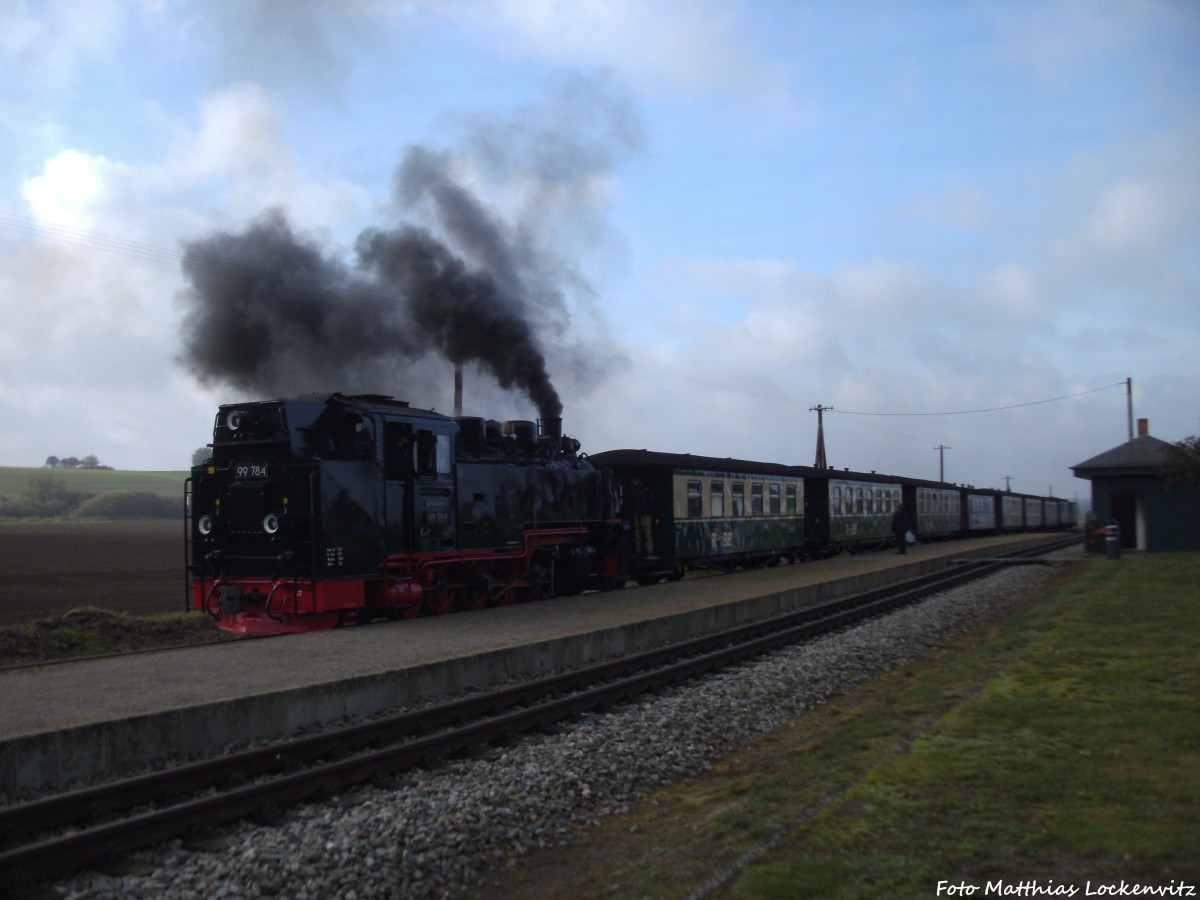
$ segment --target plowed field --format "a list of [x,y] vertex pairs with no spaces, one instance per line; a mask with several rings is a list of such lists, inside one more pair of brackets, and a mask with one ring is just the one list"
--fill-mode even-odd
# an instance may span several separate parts
[[18,625],[58,615],[83,605],[137,615],[181,611],[184,607],[184,554],[182,521],[147,521],[141,522],[67,523],[0,523],[0,627]]

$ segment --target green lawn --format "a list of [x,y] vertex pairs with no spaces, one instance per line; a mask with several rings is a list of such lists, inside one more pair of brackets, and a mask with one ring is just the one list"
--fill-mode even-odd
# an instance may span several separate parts
[[[884,707],[849,725],[836,739],[851,786],[817,815],[799,823],[765,859],[746,870],[731,892],[735,897],[882,896],[932,897],[948,886],[976,886],[975,897],[1033,880],[1041,887],[1075,886],[1079,895],[1121,882],[1170,888],[1173,880],[1200,883],[1200,554],[1164,554],[1116,562],[1097,562],[1078,582],[1011,622],[997,638],[939,671],[928,672]],[[853,746],[876,747],[880,732],[903,727],[897,712],[929,717],[929,703],[965,682],[979,687],[935,716],[908,747],[871,766]],[[831,777],[824,765],[812,763],[829,751],[823,747],[811,761],[801,758],[787,780]],[[773,819],[787,801],[768,788],[758,811]]]

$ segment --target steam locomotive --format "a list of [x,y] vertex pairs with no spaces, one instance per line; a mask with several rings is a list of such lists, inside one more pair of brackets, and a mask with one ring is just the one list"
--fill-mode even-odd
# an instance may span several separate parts
[[211,460],[194,468],[188,482],[188,560],[192,605],[215,616],[221,628],[246,634],[317,630],[378,617],[403,618],[564,595],[625,584],[628,560],[621,557],[621,523],[609,518],[609,477],[579,454],[579,442],[561,434],[561,420],[496,422],[475,418],[451,418],[386,397],[331,394],[221,406],[215,421]]
[[630,580],[646,583],[680,578],[691,567],[735,568],[826,556],[890,544],[889,519],[903,501],[922,540],[1071,526],[1075,514],[1067,501],[881,475],[647,451],[615,450],[586,457],[575,439],[562,435],[561,419],[499,422],[472,417],[451,418],[383,396],[334,394],[225,405],[217,411],[210,459],[193,469],[187,484],[187,562],[191,607],[209,612],[225,630],[254,634],[310,631],[379,618],[406,618],[622,587]]

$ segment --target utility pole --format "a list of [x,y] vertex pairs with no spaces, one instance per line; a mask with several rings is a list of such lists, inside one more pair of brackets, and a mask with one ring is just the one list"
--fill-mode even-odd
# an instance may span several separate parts
[[1132,377],[1126,378],[1127,394],[1127,412],[1128,434],[1128,441],[1134,440],[1134,418],[1132,388]]
[[953,448],[942,445],[933,448],[939,451],[939,480],[943,482],[945,481],[944,476],[944,451]]
[[823,411],[833,411],[833,406],[825,406],[818,404],[808,410],[817,412],[818,416],[818,427],[815,460],[814,467],[820,469],[829,468],[826,454],[823,431]]
[[1006,475],[1001,477],[1006,481],[1006,485],[1005,492],[1011,492],[1011,481],[1014,476]]

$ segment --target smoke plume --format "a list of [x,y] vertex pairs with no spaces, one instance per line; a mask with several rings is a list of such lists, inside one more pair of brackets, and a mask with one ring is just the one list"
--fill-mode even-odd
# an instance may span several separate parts
[[[574,84],[550,108],[509,123],[477,128],[470,140],[475,157],[458,157],[421,147],[409,148],[395,176],[396,223],[362,230],[350,259],[340,257],[294,231],[282,211],[269,210],[241,233],[215,233],[185,245],[183,362],[201,381],[228,385],[257,396],[285,396],[311,391],[397,394],[411,400],[447,381],[446,369],[422,364],[426,358],[473,365],[490,374],[501,388],[522,392],[533,401],[542,417],[561,416],[562,404],[551,380],[542,340],[553,339],[559,363],[575,354],[567,368],[577,378],[597,371],[564,340],[571,321],[567,293],[585,307],[592,293],[580,271],[559,248],[566,236],[584,229],[587,245],[598,243],[595,211],[604,199],[596,187],[616,151],[636,145],[639,133],[624,104],[595,86],[584,96]],[[508,220],[486,204],[469,185],[481,175],[522,188],[523,196]],[[556,137],[537,121],[563,122],[571,118],[582,123]]]
[[505,388],[525,392],[543,417],[561,415],[562,408],[526,308],[518,293],[522,283],[491,221],[479,206],[471,210],[467,193],[455,192],[465,205],[449,227],[490,260],[492,270],[473,266],[428,231],[407,224],[390,230],[368,229],[358,238],[356,263],[347,266],[295,233],[280,210],[269,211],[242,233],[219,233],[187,244],[182,265],[187,281],[183,362],[203,381],[224,383],[253,394],[276,396],[311,390],[394,392],[398,388],[410,389],[413,364],[432,351],[456,364],[476,363]]

